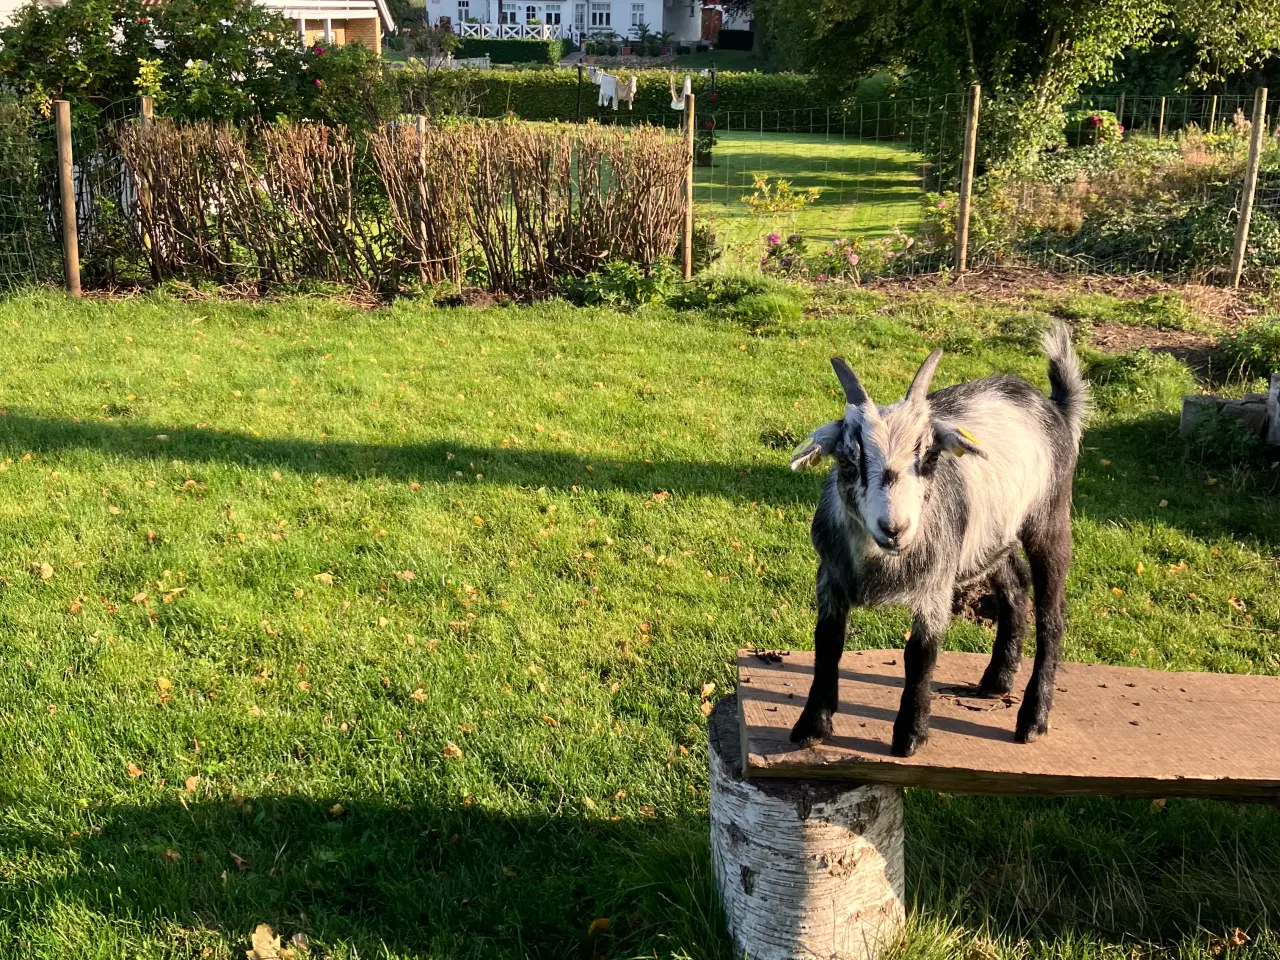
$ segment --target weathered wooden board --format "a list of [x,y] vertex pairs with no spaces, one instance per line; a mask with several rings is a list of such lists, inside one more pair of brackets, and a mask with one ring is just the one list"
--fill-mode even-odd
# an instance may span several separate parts
[[996,701],[973,696],[989,657],[982,654],[942,653],[933,680],[933,715],[930,740],[909,760],[890,756],[891,731],[903,687],[903,651],[848,651],[841,664],[840,706],[830,740],[808,749],[789,743],[788,735],[806,700],[812,676],[813,654],[796,652],[770,656],[750,651],[739,652],[739,689],[744,771],[748,777],[836,778],[981,794],[1177,796],[1280,800],[1280,677],[1168,672],[1073,663],[1059,665],[1050,733],[1032,744],[1015,744],[1013,736],[1020,695],[1032,671],[1030,662],[1024,663],[1012,696]]

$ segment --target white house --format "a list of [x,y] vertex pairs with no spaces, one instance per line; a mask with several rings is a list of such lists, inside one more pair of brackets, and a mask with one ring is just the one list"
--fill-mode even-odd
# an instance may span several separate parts
[[427,0],[428,21],[436,25],[444,17],[460,35],[509,38],[575,37],[612,33],[620,37],[633,37],[642,23],[653,33],[670,32],[677,42],[700,39],[702,27],[702,0]]

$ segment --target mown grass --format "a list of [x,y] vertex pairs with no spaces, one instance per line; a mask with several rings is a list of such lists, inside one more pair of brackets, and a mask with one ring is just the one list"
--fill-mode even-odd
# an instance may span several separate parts
[[[918,222],[923,195],[921,183],[922,157],[900,145],[859,140],[852,134],[847,138],[841,136],[838,118],[833,133],[766,133],[722,128],[717,131],[711,166],[696,166],[694,194],[698,215],[710,218],[733,259],[754,263],[762,251],[764,236],[771,232],[798,233],[817,243],[861,235],[876,238],[888,235],[896,225],[907,232]],[[797,192],[816,187],[820,192],[818,199],[795,214],[757,217],[741,199],[753,193],[753,179],[758,175],[789,182]],[[827,110],[815,109],[810,119],[820,131],[826,123]],[[808,112],[801,110],[795,122],[804,123]],[[727,116],[730,123],[741,119],[735,115]]]
[[[57,295],[26,295],[0,305],[0,538],[0,957],[240,957],[257,922],[310,937],[313,955],[344,958],[635,957],[729,958],[708,874],[703,683],[730,690],[738,646],[808,647],[813,566],[806,528],[821,480],[785,469],[790,445],[841,408],[826,358],[844,353],[875,397],[897,396],[932,343],[948,347],[938,384],[1009,369],[1045,383],[1034,341],[1042,313],[947,299],[853,294],[767,338],[698,314],[575,310],[562,305],[448,311],[407,303],[371,312],[313,299],[256,304],[149,299],[69,304]],[[1253,937],[1234,957],[1275,957],[1280,881],[1280,814],[1269,806],[953,797],[910,791],[907,810],[911,928],[901,954],[921,958],[1205,956],[1238,924]],[[1217,464],[1186,456],[1166,394],[1150,389],[1128,406],[1109,404],[1088,433],[1078,475],[1068,657],[1158,668],[1280,673],[1279,516],[1266,463]],[[851,645],[899,645],[908,618],[894,611],[856,614]],[[964,621],[947,636],[952,649],[987,649],[990,633]]]

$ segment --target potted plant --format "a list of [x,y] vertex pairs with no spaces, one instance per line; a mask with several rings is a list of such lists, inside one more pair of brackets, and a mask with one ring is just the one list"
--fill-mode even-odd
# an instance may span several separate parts
[[694,147],[694,166],[708,167],[712,166],[712,152],[717,140],[715,133],[715,124],[714,119],[708,118],[703,120],[695,136]]
[[662,31],[658,36],[658,43],[660,55],[665,56],[671,54],[671,46],[676,34],[670,31]]

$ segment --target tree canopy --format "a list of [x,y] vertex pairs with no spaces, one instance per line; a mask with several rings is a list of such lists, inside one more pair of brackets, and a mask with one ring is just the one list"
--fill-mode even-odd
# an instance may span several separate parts
[[995,123],[1005,134],[997,144],[988,139],[988,149],[1007,157],[1042,147],[1060,122],[1062,107],[1086,85],[1109,77],[1117,58],[1127,50],[1149,46],[1157,36],[1172,32],[1187,38],[1195,50],[1189,83],[1200,85],[1255,65],[1280,48],[1280,0],[756,0],[756,16],[764,21],[777,49],[796,66],[817,71],[845,90],[870,73],[881,70],[905,70],[917,89],[955,91],[972,82],[981,83]]

